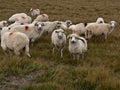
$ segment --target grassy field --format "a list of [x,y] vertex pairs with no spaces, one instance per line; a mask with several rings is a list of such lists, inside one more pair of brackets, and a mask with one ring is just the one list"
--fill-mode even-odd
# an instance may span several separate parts
[[114,31],[109,36],[107,41],[105,43],[100,36],[92,39],[93,40],[88,41],[88,51],[86,52],[84,60],[80,59],[79,61],[75,60],[73,60],[71,55],[69,54],[68,49],[68,43],[67,43],[63,53],[64,53],[64,58],[60,58],[59,54],[52,55],[52,47],[50,37],[50,35],[45,35],[38,39],[33,47],[30,47],[30,52],[32,56],[30,59],[26,57],[22,53],[21,57],[12,56],[6,57],[4,55],[1,48],[0,49],[0,90],[120,90],[120,30],[119,32],[120,24],[120,0],[0,0],[0,20],[7,20],[11,15],[15,13],[24,12],[30,15],[29,10],[32,6],[34,8],[38,8],[42,11],[40,12],[48,14],[51,21],[58,20],[64,20],[62,21],[69,19],[73,21],[73,23],[86,22],[94,22],[99,17],[103,17],[105,21],[106,22],[110,22],[108,21],[114,20],[118,23]]

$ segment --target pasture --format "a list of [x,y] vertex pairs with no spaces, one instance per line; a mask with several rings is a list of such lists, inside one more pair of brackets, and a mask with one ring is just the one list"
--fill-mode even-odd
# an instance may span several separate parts
[[[120,0],[0,0],[0,20],[8,20],[9,17],[14,14],[17,13],[23,12],[29,15],[30,15],[29,9],[32,7],[34,8],[38,8],[40,9],[42,14],[45,13],[49,15],[50,21],[60,20],[64,21],[70,19],[75,25],[75,23],[86,22],[94,22],[99,17],[103,17],[106,23],[114,19],[117,23],[115,30],[108,36],[108,40],[106,41],[103,40],[103,37],[95,37],[92,39],[88,41],[88,50],[85,54],[85,58],[83,59],[77,60],[73,60],[73,56],[69,53],[68,48],[68,41],[67,39],[67,43],[63,52],[63,58],[60,58],[60,54],[57,53],[53,55],[52,53],[51,34],[45,35],[41,37],[35,42],[33,47],[30,47],[30,51],[32,58],[28,58],[23,55],[23,52],[20,57],[15,56],[11,56],[7,57],[3,54],[2,48],[0,48],[0,90],[120,90]],[[66,32],[66,36],[67,35],[71,32]]]

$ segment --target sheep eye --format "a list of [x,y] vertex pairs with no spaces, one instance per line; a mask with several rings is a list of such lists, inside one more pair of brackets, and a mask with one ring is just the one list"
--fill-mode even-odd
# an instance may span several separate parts
[[54,31],[57,33],[58,33],[58,31]]

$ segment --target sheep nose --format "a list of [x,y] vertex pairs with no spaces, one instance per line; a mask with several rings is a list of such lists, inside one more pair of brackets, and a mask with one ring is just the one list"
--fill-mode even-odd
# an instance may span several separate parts
[[70,42],[74,44],[75,42],[76,41],[72,41]]
[[62,36],[58,36],[59,39],[62,39]]

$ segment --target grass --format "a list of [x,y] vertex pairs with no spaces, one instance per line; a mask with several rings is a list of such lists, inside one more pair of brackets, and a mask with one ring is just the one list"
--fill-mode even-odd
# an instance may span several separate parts
[[[24,56],[22,51],[22,55],[19,57],[14,56],[6,57],[5,57],[1,48],[0,49],[0,89],[3,90],[119,90],[120,88],[120,32],[119,30],[120,26],[120,16],[120,1],[116,0],[116,2],[113,0],[62,0],[64,1],[58,0],[22,0],[1,0],[0,3],[0,20],[7,20],[12,14],[20,12],[24,12],[30,15],[29,10],[31,7],[35,8],[39,8],[41,11],[41,13],[46,13],[48,14],[51,21],[58,20],[64,20],[62,21],[69,19],[73,21],[73,23],[86,22],[93,22],[99,17],[103,17],[105,20],[105,22],[110,22],[108,21],[114,20],[118,23],[114,31],[109,36],[107,41],[102,40],[102,37],[95,37],[91,40],[88,41],[88,50],[85,54],[85,56],[84,60],[82,59],[78,60],[73,60],[73,56],[69,53],[68,48],[68,40],[66,45],[63,54],[64,52],[64,58],[60,58],[60,56],[57,52],[54,56],[52,53],[52,47],[51,42],[50,35],[45,35],[38,39],[35,43],[33,47],[30,47],[30,52],[32,56],[30,59]],[[68,35],[70,32],[65,33]]]

